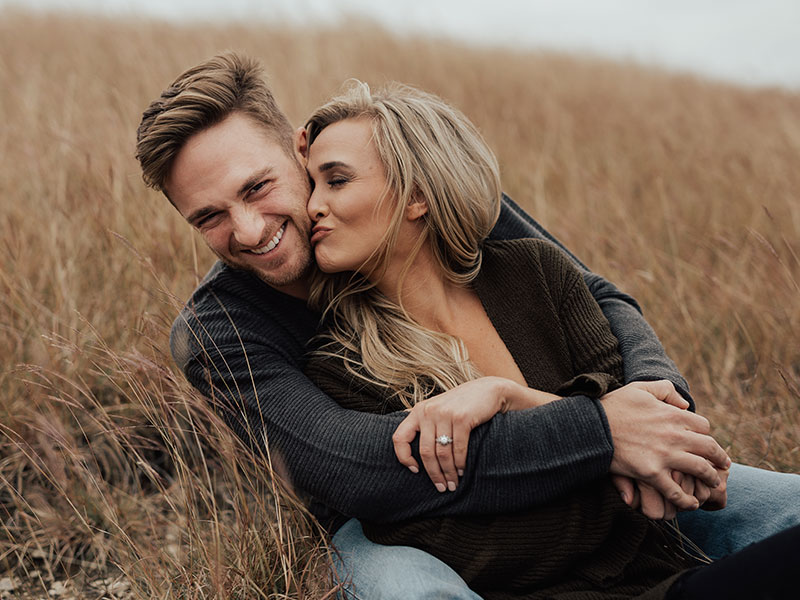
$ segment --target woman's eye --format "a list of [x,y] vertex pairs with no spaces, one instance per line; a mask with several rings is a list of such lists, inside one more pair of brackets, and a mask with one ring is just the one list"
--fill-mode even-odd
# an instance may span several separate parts
[[339,187],[347,183],[348,179],[342,176],[337,176],[328,180],[328,185],[331,187]]

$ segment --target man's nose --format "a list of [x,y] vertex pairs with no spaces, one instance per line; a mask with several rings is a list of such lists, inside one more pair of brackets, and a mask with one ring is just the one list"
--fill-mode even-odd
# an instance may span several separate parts
[[249,207],[241,207],[231,212],[234,238],[240,246],[251,248],[255,248],[262,240],[264,233],[265,220],[259,212]]

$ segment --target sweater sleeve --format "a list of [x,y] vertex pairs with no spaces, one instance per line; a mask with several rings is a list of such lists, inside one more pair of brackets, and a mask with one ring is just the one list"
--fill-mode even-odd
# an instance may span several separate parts
[[341,514],[382,522],[424,516],[478,514],[516,511],[551,500],[607,471],[613,452],[604,412],[585,397],[570,398],[543,407],[501,415],[474,430],[469,442],[470,469],[454,493],[438,494],[425,473],[414,474],[397,462],[390,437],[405,414],[376,415],[345,409],[319,390],[302,372],[305,347],[311,332],[300,333],[295,322],[304,305],[268,301],[261,290],[251,298],[242,293],[231,293],[233,284],[228,281],[184,310],[172,326],[171,347],[175,359],[191,384],[220,408],[237,434],[257,447],[265,447],[285,465],[290,483]]
[[664,379],[671,381],[684,398],[690,401],[692,411],[695,407],[687,383],[672,360],[668,357],[656,334],[644,318],[636,301],[616,288],[612,283],[592,272],[550,233],[504,194],[499,219],[489,238],[498,240],[530,237],[551,241],[564,251],[579,268],[590,291],[609,323],[612,332],[619,342],[619,350],[623,357],[624,382]]

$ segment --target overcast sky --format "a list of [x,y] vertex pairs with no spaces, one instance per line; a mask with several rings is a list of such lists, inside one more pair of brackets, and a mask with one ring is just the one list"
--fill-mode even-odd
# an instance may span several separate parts
[[173,21],[185,22],[193,19],[218,21],[237,20],[274,22],[281,19],[295,22],[320,21],[341,21],[349,14],[371,17],[394,31],[443,35],[473,42],[586,52],[656,64],[755,85],[781,85],[800,90],[800,0],[392,0],[0,0],[0,6],[13,4],[37,8],[77,9],[116,15],[143,14]]

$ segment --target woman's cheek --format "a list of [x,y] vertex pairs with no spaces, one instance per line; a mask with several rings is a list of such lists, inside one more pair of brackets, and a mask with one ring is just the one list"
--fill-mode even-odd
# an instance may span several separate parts
[[332,273],[337,272],[336,265],[331,259],[328,252],[327,252],[322,243],[318,243],[315,247],[314,251],[315,253],[315,258],[318,268],[325,273]]

